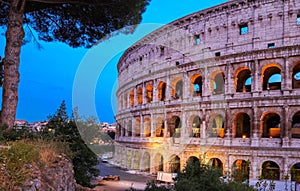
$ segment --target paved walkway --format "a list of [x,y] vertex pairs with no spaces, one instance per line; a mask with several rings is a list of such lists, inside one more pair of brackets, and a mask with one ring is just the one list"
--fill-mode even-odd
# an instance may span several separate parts
[[136,189],[142,190],[146,187],[146,183],[149,181],[154,180],[157,178],[155,176],[151,176],[146,174],[136,174],[136,172],[132,171],[125,171],[108,163],[101,163],[97,166],[100,170],[100,176],[105,177],[103,176],[110,175],[119,175],[120,177],[120,181],[101,181],[101,185],[97,186],[94,190],[101,191],[124,191],[129,188],[132,187]]

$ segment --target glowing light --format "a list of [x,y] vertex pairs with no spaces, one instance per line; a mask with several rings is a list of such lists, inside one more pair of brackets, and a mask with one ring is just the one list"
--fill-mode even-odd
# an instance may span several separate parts
[[246,135],[242,135],[243,140],[244,139],[248,137]]

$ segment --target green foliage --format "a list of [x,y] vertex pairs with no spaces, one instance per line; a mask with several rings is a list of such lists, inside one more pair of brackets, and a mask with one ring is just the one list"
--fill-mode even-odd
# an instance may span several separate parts
[[45,131],[44,136],[48,139],[52,139],[58,142],[67,143],[72,153],[72,157],[71,157],[73,165],[75,176],[76,182],[83,186],[92,187],[91,182],[92,178],[99,175],[99,170],[94,167],[98,164],[98,159],[96,154],[91,151],[84,142],[81,137],[77,127],[74,121],[69,119],[66,110],[65,102],[63,101],[61,105],[54,115],[49,116],[49,122]]
[[16,186],[20,186],[26,179],[31,172],[29,167],[27,166],[37,161],[39,156],[38,152],[35,150],[33,145],[28,144],[24,142],[15,142],[11,147],[10,149],[4,149],[0,151],[0,190],[12,190]]
[[240,182],[231,182],[227,183],[221,180],[221,176],[222,178],[222,173],[219,169],[203,164],[197,160],[192,160],[187,163],[184,172],[179,172],[176,178],[175,186],[175,190],[180,191],[254,191],[254,189],[247,185]]
[[[73,1],[69,0],[65,1],[58,0],[54,1],[33,1],[25,0],[24,23],[29,28],[27,33],[32,33],[31,30],[35,30],[39,39],[47,42],[56,41],[65,43],[72,47],[81,47],[79,46],[89,47],[93,46],[98,40],[102,39],[105,35],[113,32],[127,26],[128,27],[119,32],[126,33],[133,32],[137,24],[141,21],[142,17],[141,16],[150,0],[111,0],[91,1],[83,0]],[[5,1],[0,1],[0,26],[8,26],[9,5],[10,1],[3,0]],[[2,2],[8,2],[6,4]]]

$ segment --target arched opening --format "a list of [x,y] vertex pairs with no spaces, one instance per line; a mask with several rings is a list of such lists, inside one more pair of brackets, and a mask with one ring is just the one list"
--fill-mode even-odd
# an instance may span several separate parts
[[154,165],[155,163],[154,169],[156,173],[159,171],[163,171],[163,156],[159,153],[157,153],[154,159]]
[[143,94],[142,90],[143,92],[142,87],[139,87],[137,90],[137,97],[138,103],[140,106],[143,102]]
[[130,93],[130,106],[134,106],[134,90],[131,90]]
[[198,74],[196,75],[194,75],[191,80],[192,84],[192,95],[195,96],[202,96],[202,76]]
[[195,157],[196,156],[192,156],[188,158],[187,163],[187,164],[191,164],[196,165],[194,164],[200,165],[200,161],[199,158]]
[[158,85],[158,100],[161,101],[165,101],[166,99],[166,83],[164,82],[160,82]]
[[222,173],[223,171],[223,164],[221,160],[217,158],[213,158],[209,160],[208,165],[214,168],[219,169]]
[[159,117],[158,119],[157,117],[156,124],[156,133],[155,131],[156,137],[163,137],[164,133],[164,121],[163,119]]
[[142,171],[145,172],[150,172],[150,154],[147,152],[145,152],[143,156],[142,163]]
[[195,116],[197,117],[194,117],[192,124],[192,137],[200,137],[200,135],[201,129],[200,131],[201,124],[201,120],[199,116]]
[[135,128],[135,135],[136,137],[140,137],[140,119],[136,119]]
[[249,115],[245,113],[241,113],[237,114],[234,120],[233,131],[233,132],[237,138],[249,138],[250,136],[250,134],[251,124]]
[[152,84],[148,84],[146,88],[146,95],[147,103],[151,103],[153,99],[153,88]]
[[293,68],[292,79],[292,88],[300,88],[300,63],[298,64]]
[[170,172],[172,173],[176,173],[180,172],[180,158],[176,155],[172,157],[171,158],[171,159],[169,163]]
[[249,69],[245,69],[243,70],[242,70],[237,74],[236,79],[236,92],[251,92],[251,82],[252,84],[251,75],[251,71]]
[[280,178],[280,169],[277,163],[276,163],[272,161],[267,161],[262,164],[262,173],[261,175],[263,179],[275,180],[279,180]]
[[129,131],[127,133],[130,138],[132,135],[132,123],[131,119],[128,123],[127,131]]
[[300,183],[300,163],[297,163],[293,165],[291,169],[291,181],[297,181],[295,182]]
[[240,160],[237,160],[233,163],[233,167],[232,171],[233,177],[235,181],[242,182],[249,179],[249,173],[250,171],[249,162],[248,162],[244,160],[238,159]]
[[141,158],[139,151],[136,151],[135,153],[134,160],[133,169],[138,170],[140,170],[140,160],[141,162],[140,158]]
[[180,137],[181,132],[180,128],[181,130],[181,122],[179,117],[177,116],[172,116],[170,120],[168,122],[168,129],[170,137]]
[[172,93],[174,99],[182,99],[183,93],[183,81],[180,79],[175,81],[174,91]]
[[262,130],[262,137],[267,138],[280,138],[280,116],[278,114],[274,113],[268,113],[263,117],[262,122],[263,127]]
[[144,121],[144,137],[150,137],[151,135],[151,120],[148,118],[147,117]]
[[216,74],[212,76],[211,87],[213,94],[217,94],[216,95],[220,94],[224,94],[225,92],[225,76],[223,72],[220,72],[216,73]]
[[292,121],[292,138],[300,138],[300,111],[299,111],[293,116]]
[[219,137],[223,138],[225,134],[224,131],[224,120],[222,116],[222,115],[218,114],[220,115],[217,115],[213,118],[211,126],[210,137]]
[[132,169],[132,152],[133,151],[129,150],[127,152],[127,159],[126,157],[127,161],[127,169]]
[[275,66],[270,66],[263,69],[263,90],[274,90],[281,89],[281,69],[279,67]]

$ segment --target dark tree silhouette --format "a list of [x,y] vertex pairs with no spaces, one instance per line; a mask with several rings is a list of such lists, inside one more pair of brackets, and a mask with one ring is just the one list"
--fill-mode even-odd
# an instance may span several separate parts
[[15,119],[18,96],[18,86],[20,78],[19,69],[21,48],[25,34],[23,26],[27,26],[30,30],[33,29],[37,32],[39,40],[48,41],[46,42],[56,41],[65,43],[72,47],[84,47],[88,48],[106,35],[118,30],[122,33],[129,33],[133,32],[136,26],[141,20],[141,16],[150,0],[59,0],[0,0],[0,26],[6,26],[6,44],[3,62],[3,75],[4,75],[2,99],[2,109],[0,117],[0,125],[7,125],[12,128]]

